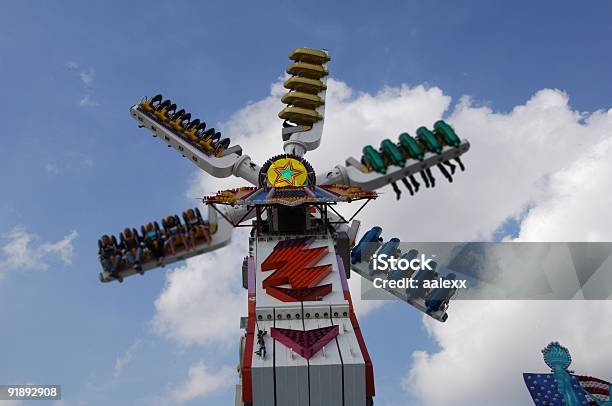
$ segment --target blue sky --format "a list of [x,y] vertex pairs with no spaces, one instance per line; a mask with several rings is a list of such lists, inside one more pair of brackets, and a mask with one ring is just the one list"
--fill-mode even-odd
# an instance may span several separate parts
[[[0,112],[3,123],[0,133],[0,233],[5,234],[19,226],[40,237],[32,246],[60,240],[75,229],[74,256],[69,266],[51,254],[40,259],[49,266],[45,272],[15,269],[0,281],[0,383],[62,383],[66,402],[88,401],[90,405],[133,404],[163,392],[164,387],[181,384],[192,361],[203,357],[213,365],[235,363],[235,350],[184,347],[152,333],[149,323],[155,312],[153,303],[164,287],[165,272],[152,272],[130,283],[101,285],[97,278],[96,240],[100,235],[180,211],[196,203],[184,195],[194,177],[194,167],[138,130],[127,110],[143,96],[163,92],[214,122],[224,122],[248,103],[269,96],[270,85],[283,73],[289,50],[299,46],[328,48],[333,58],[332,74],[356,91],[375,93],[385,86],[428,84],[438,86],[456,102],[463,95],[503,113],[524,102],[541,88],[557,88],[569,93],[574,110],[592,111],[609,106],[612,26],[612,5],[606,1],[576,2],[429,1],[331,2],[245,2],[228,6],[226,2],[3,2],[0,17]],[[395,304],[361,321],[375,365],[380,404],[409,404],[414,400],[398,390],[398,382],[409,368],[410,358],[398,363],[393,348],[434,349],[415,310]],[[115,360],[133,346],[135,354],[118,379],[114,378]],[[206,404],[230,404],[230,392],[207,398]],[[389,325],[395,326],[395,335],[385,334]]]

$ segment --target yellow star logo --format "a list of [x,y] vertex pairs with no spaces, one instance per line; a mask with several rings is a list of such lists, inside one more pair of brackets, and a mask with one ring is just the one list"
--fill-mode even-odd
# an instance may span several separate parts
[[268,184],[275,187],[292,186],[300,186],[305,184],[307,179],[307,171],[303,163],[293,158],[280,158],[272,163],[267,172]]

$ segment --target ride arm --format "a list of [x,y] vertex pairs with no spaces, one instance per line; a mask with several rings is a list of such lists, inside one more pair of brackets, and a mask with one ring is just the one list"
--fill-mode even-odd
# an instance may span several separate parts
[[[222,217],[212,207],[208,207],[208,218],[206,222],[207,231],[210,237],[210,243],[204,239],[197,240],[193,246],[187,237],[183,236],[182,246],[171,239],[178,238],[163,233],[159,230],[162,237],[158,242],[162,244],[163,256],[160,261],[156,260],[154,253],[147,246],[146,242],[142,244],[144,248],[140,265],[140,269],[130,266],[123,257],[115,274],[111,274],[107,270],[103,270],[99,275],[102,282],[110,282],[116,280],[122,282],[125,277],[131,276],[137,273],[143,274],[150,270],[168,265],[184,260],[188,258],[217,250],[227,245],[231,240],[234,226],[228,220],[233,220],[244,214],[229,207]],[[169,248],[171,244],[176,244],[173,249]],[[144,235],[139,237],[144,239]]]
[[[399,248],[399,239],[393,238],[386,242],[380,237],[383,230],[379,227],[373,227],[363,235],[359,242],[351,249],[350,269],[374,284],[376,278],[378,285],[373,285],[373,288],[382,289],[438,321],[445,322],[448,317],[447,311],[453,291],[441,297],[436,307],[432,306],[431,299],[435,289],[429,290],[416,290],[403,288],[391,287],[388,282],[392,280],[396,282],[400,279],[415,278],[421,285],[424,281],[419,279],[419,273],[414,273],[410,271],[404,273],[399,270],[385,272],[375,269],[372,264],[372,256],[384,253],[397,258],[413,258],[418,254],[416,250],[410,250],[403,253]],[[424,279],[437,278],[438,274],[434,272]],[[369,294],[367,290],[362,289],[362,294]]]
[[176,111],[176,105],[169,100],[162,101],[161,94],[131,107],[130,112],[141,128],[145,128],[157,137],[207,173],[218,178],[224,178],[233,175],[240,177],[252,184],[257,185],[257,179],[260,167],[252,161],[249,156],[242,154],[242,148],[238,145],[230,146],[230,138],[221,138],[221,132],[216,132],[214,128],[207,129],[206,124],[198,119],[191,119],[191,115],[183,110]]
[[391,184],[398,198],[401,192],[397,186],[396,181],[402,181],[411,195],[417,192],[421,185],[415,175],[419,175],[426,187],[435,187],[435,179],[432,172],[432,168],[438,168],[445,178],[451,182],[457,166],[464,171],[464,167],[460,157],[469,150],[471,144],[466,140],[460,140],[449,125],[440,121],[435,124],[436,129],[432,132],[423,127],[418,129],[416,139],[405,133],[400,135],[399,143],[394,143],[387,139],[382,141],[380,149],[376,150],[371,146],[364,147],[361,161],[351,157],[346,160],[346,166],[338,165],[331,170],[317,175],[318,184],[341,184],[360,187],[370,191],[378,189]]
[[[426,299],[424,298],[409,298],[405,290],[406,289],[390,288],[386,284],[382,289],[412,306],[418,310],[439,321],[444,322],[447,320],[448,316],[446,309],[433,312],[428,312],[428,309],[425,303]],[[351,269],[365,279],[371,282],[373,282],[375,278],[381,277],[386,280],[385,275],[371,275],[369,272],[368,262],[361,262],[356,264],[351,265]]]
[[291,77],[283,83],[288,92],[280,100],[287,105],[279,114],[279,118],[284,119],[282,134],[284,152],[302,156],[308,151],[312,151],[319,147],[323,133],[328,72],[327,65],[331,59],[327,51],[308,48],[296,48],[289,54],[289,58],[293,61],[286,71]]

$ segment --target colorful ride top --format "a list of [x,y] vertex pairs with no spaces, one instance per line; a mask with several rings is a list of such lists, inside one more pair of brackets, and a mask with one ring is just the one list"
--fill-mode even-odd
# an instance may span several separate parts
[[262,187],[261,188],[251,187],[243,187],[235,189],[220,191],[214,196],[204,197],[203,202],[209,204],[223,204],[253,206],[264,205],[273,205],[277,204],[289,206],[294,206],[306,204],[349,202],[365,199],[373,199],[377,197],[377,193],[365,191],[357,187],[342,185],[308,185],[306,186]]
[[[431,131],[424,127],[417,129],[415,137],[403,132],[396,142],[384,138],[378,149],[367,145],[360,160],[350,157],[344,162],[317,174],[303,156],[320,145],[324,126],[329,55],[327,51],[299,47],[288,55],[292,62],[286,71],[291,77],[283,84],[288,91],[281,99],[287,105],[278,115],[283,121],[281,132],[284,152],[269,159],[261,167],[220,132],[160,95],[142,101],[129,110],[140,126],[212,176],[219,177],[237,176],[248,182],[249,186],[220,191],[202,199],[208,210],[205,219],[198,209],[190,209],[182,216],[166,216],[160,228],[156,221],[130,231],[118,243],[116,237],[105,235],[99,241],[99,256],[103,269],[99,277],[103,282],[122,281],[128,276],[218,249],[229,243],[234,227],[245,226],[252,228],[242,268],[242,284],[247,294],[247,315],[240,320],[242,328],[236,397],[236,406],[370,406],[375,395],[373,366],[354,310],[347,280],[353,272],[372,280],[366,245],[399,257],[416,255],[416,250],[401,253],[397,238],[383,242],[381,228],[374,226],[358,240],[360,222],[354,218],[366,204],[377,197],[376,189],[391,185],[399,200],[401,192],[396,182],[401,181],[412,196],[421,186],[416,177],[420,176],[426,188],[436,186],[432,170],[436,168],[451,182],[457,166],[464,169],[460,156],[469,150],[469,143],[459,138],[452,127],[443,121],[436,122]],[[437,320],[444,321],[452,292],[430,290],[407,297],[405,293],[390,292]],[[360,207],[350,218],[346,218],[333,206],[360,202]],[[202,272],[220,272],[216,269],[202,269]],[[382,277],[393,279],[400,276],[389,274]],[[426,277],[439,277],[434,271]]]

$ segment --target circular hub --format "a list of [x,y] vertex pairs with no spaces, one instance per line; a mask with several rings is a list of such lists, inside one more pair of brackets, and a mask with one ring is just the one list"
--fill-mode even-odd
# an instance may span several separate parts
[[259,174],[259,185],[279,188],[283,187],[313,185],[317,182],[314,171],[312,167],[304,158],[291,154],[284,154],[271,157],[262,167]]

